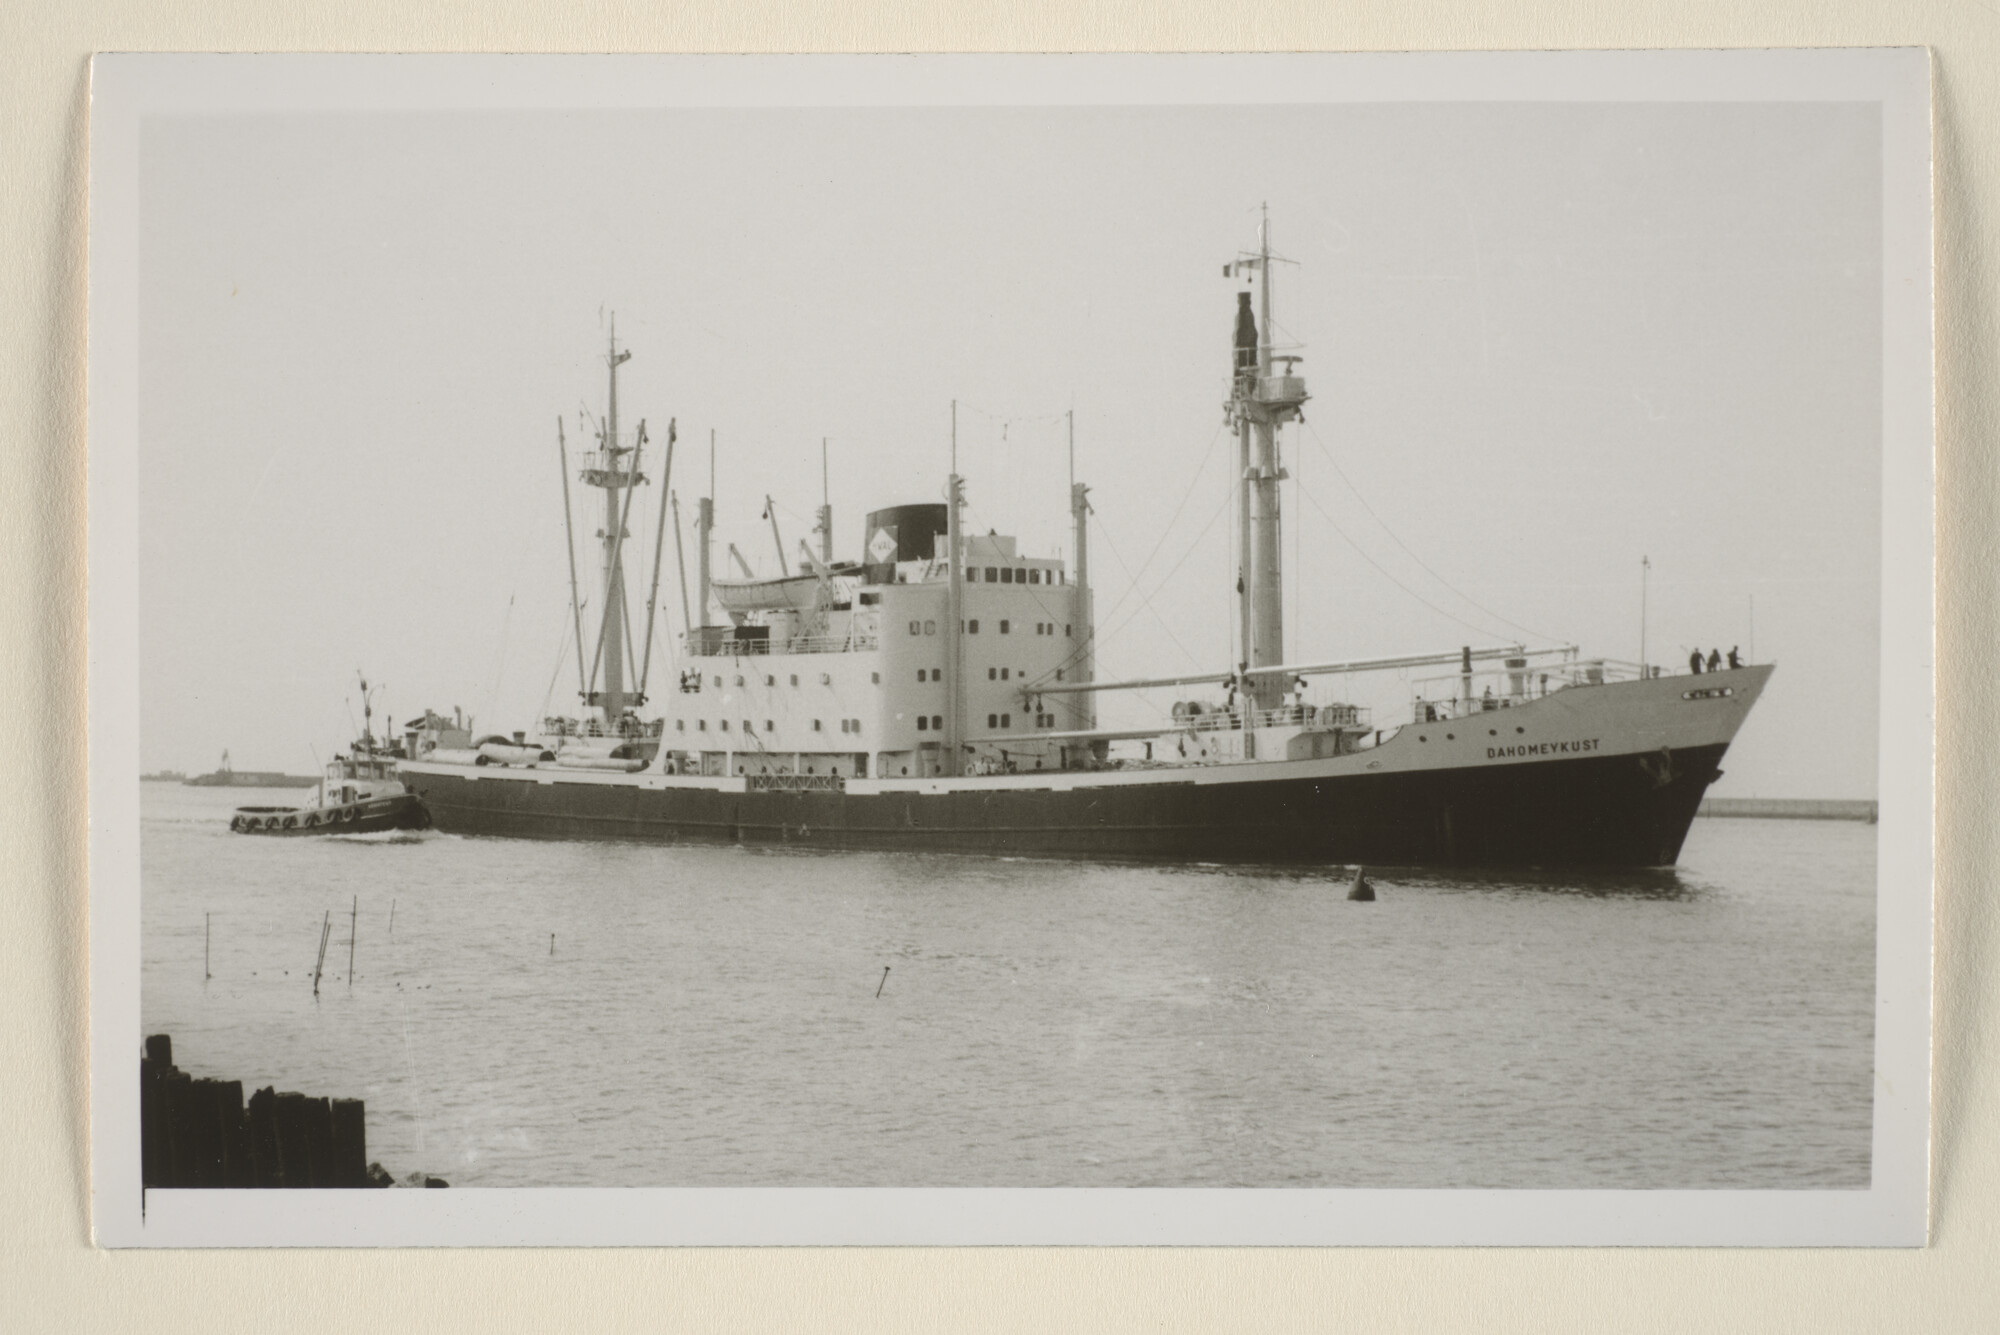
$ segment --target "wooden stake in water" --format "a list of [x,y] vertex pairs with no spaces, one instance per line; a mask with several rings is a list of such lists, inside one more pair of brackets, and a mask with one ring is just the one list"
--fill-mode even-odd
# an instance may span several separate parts
[[555,934],[551,933],[550,940],[549,953],[552,958],[555,950]]
[[878,989],[875,995],[878,1000],[880,996],[890,971],[890,966],[885,966],[883,976],[878,985]]
[[347,985],[351,989],[354,965],[355,949],[355,941],[358,925],[358,895],[356,895],[351,906],[350,947],[349,971],[347,977]]
[[397,901],[392,898],[392,910],[389,925],[388,934],[392,936]]
[[211,924],[211,914],[205,911],[204,916],[204,969],[205,981],[212,978],[212,973],[210,968]]
[[330,934],[330,909],[324,915],[322,933],[314,975],[313,986],[313,994],[316,999],[319,994],[319,988],[328,938]]

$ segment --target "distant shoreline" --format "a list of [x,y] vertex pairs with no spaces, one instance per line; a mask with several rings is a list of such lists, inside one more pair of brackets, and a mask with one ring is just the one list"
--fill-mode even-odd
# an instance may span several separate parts
[[1873,800],[1732,798],[1710,798],[1702,800],[1697,816],[1736,818],[1851,820],[1874,824],[1878,818],[1878,802]]

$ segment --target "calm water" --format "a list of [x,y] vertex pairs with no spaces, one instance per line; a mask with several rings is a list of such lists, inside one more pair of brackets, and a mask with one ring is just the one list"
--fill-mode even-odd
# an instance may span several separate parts
[[[1848,822],[1698,820],[1677,873],[1570,876],[1379,873],[1377,903],[1349,904],[1335,878],[1305,874],[902,855],[826,854],[409,836],[271,840],[231,835],[225,817],[236,803],[297,797],[143,784],[144,1027],[173,1034],[178,1064],[196,1074],[367,1100],[369,1154],[400,1176],[420,1168],[462,1185],[1837,1187],[1869,1181],[1875,829]],[[324,912],[335,923],[318,1001],[310,983]],[[358,896],[354,978],[348,979],[349,910]],[[203,980],[204,913],[212,919],[212,980]]]

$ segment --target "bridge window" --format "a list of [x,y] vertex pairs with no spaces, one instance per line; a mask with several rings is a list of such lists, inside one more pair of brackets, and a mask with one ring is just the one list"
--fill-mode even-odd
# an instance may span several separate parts
[[775,676],[766,674],[766,683],[767,687],[775,687]]
[[979,621],[975,618],[966,623],[966,631],[970,634],[977,634],[979,631]]
[[676,719],[677,731],[685,732],[685,719]]
[[789,680],[791,687],[798,687],[799,681],[797,674],[791,674]]
[[993,667],[989,667],[989,680],[998,680],[998,669]]
[[871,684],[879,685],[881,682],[881,675],[879,671],[871,672]]
[[925,635],[935,635],[935,620],[927,620],[923,623]]
[[916,722],[917,730],[924,731],[928,728],[928,716],[919,716]]
[[1004,667],[999,670],[1000,680],[1004,681],[1009,679],[1009,669]]
[[1012,568],[1001,568],[1001,584],[1009,584],[1017,582],[1016,578],[1017,572]]
[[997,729],[998,725],[998,715],[990,713],[988,717],[988,723],[987,725],[989,729]]
[[720,720],[718,725],[720,730],[725,732],[729,730],[729,722],[725,718],[724,720]]
[[743,731],[747,734],[751,734],[755,732],[751,720],[745,719],[743,722]]
[[745,683],[745,678],[741,673],[734,676],[734,684],[739,687],[743,686]]
[[1071,627],[1069,624],[1065,624],[1064,631],[1065,638],[1071,637]]
[[969,582],[978,582],[979,567],[966,567],[964,571],[965,578]]
[[822,721],[816,718],[811,721],[811,730],[817,732],[822,730]]
[[766,732],[769,733],[774,731],[774,724],[772,720],[767,719],[765,723]]
[[1011,727],[1011,714],[1003,713],[1000,717],[1000,728],[1006,729]]
[[1010,624],[1009,620],[1004,619],[999,622],[999,633],[1003,634],[1008,634],[1010,629]]
[[985,580],[989,583],[999,582],[997,569],[993,567],[986,567]]
[[932,715],[932,731],[940,731],[943,729],[943,720],[941,715]]
[[720,688],[724,685],[722,676],[716,675],[713,680],[713,683],[716,688]]
[[1029,573],[1029,584],[1039,584],[1041,581],[1041,571],[1032,568]]
[[914,636],[921,634],[921,621],[912,620],[909,624],[909,633]]
[[920,683],[924,682],[928,680],[928,670],[921,668],[918,671],[918,679]]
[[707,721],[704,719],[698,721],[698,731],[707,731]]

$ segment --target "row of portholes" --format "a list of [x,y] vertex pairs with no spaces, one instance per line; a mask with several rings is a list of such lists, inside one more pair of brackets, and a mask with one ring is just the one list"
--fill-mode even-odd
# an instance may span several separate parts
[[[1455,733],[1447,733],[1444,740],[1455,740]],[[1421,742],[1428,742],[1428,736],[1420,734],[1418,740]],[[1524,734],[1525,728],[1516,726],[1516,730],[1517,734]],[[1489,736],[1497,736],[1497,730],[1493,729],[1489,729]]]
[[[862,730],[860,719],[842,719],[841,731],[858,733]],[[751,719],[743,719],[741,730],[747,734],[754,734],[756,730]],[[717,728],[722,732],[730,732],[730,720],[718,720]],[[767,719],[764,724],[764,733],[769,734],[775,732],[775,721]],[[811,730],[817,732],[823,730],[822,720],[815,718],[810,723]],[[708,731],[708,719],[697,720],[697,731]],[[676,722],[676,730],[685,733],[687,720],[679,718]]]
[[[743,687],[747,684],[744,674],[735,674],[734,686]],[[820,673],[820,684],[824,686],[831,685],[831,673]],[[765,674],[765,687],[776,687],[775,675]],[[800,685],[799,674],[789,674],[789,686],[796,687]],[[719,689],[724,687],[724,678],[718,675],[713,678],[713,685]],[[880,684],[880,672],[873,672],[871,676],[871,684]]]

